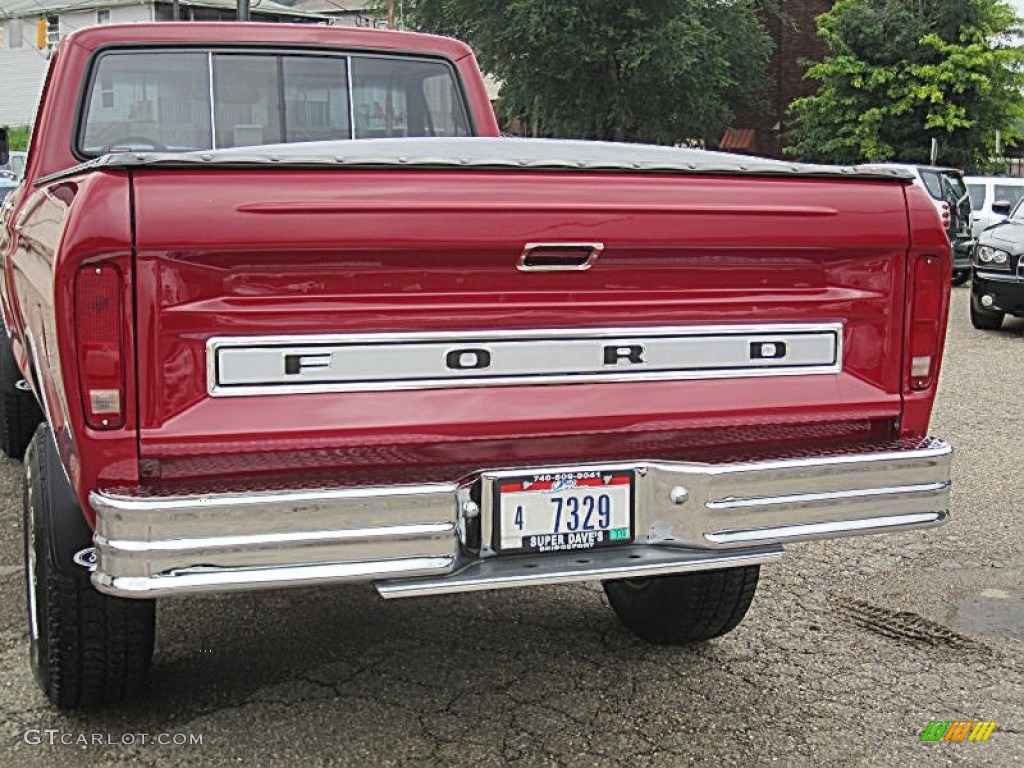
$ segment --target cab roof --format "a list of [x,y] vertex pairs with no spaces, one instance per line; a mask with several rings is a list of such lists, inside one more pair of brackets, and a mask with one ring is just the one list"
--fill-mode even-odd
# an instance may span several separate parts
[[160,22],[152,23],[98,25],[75,30],[61,44],[91,50],[109,46],[129,47],[167,44],[224,46],[241,45],[336,48],[353,49],[367,49],[433,55],[457,61],[473,53],[467,45],[455,39],[419,33],[308,24],[196,22]]

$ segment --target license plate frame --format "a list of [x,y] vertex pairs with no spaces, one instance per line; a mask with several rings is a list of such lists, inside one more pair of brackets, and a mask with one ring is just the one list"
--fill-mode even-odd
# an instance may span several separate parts
[[[590,551],[631,544],[635,539],[636,501],[636,470],[620,468],[608,468],[543,470],[494,478],[491,494],[492,547],[498,554],[540,554]],[[548,516],[554,517],[555,513],[549,508],[545,513],[542,498],[551,500],[560,496],[565,506],[551,503],[565,512],[564,530],[537,530],[536,526]],[[520,523],[520,532],[510,533],[516,518],[515,505],[524,515],[528,512],[534,525],[526,526],[525,520]],[[608,526],[600,526],[601,513],[598,509],[601,495],[609,497]],[[568,529],[572,514],[570,498],[578,499],[576,510],[576,529]],[[583,528],[589,510],[592,527]],[[542,507],[527,510],[519,501],[527,502],[527,506]],[[583,499],[588,497],[593,500],[588,504]],[[539,504],[530,505],[529,499]]]

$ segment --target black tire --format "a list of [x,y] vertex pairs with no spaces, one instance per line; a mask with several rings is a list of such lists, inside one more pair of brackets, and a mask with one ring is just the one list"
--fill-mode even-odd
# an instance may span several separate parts
[[952,283],[953,286],[961,286],[967,283],[970,277],[970,272],[967,270],[953,272]]
[[976,305],[976,299],[972,297],[970,308],[970,317],[973,327],[980,330],[997,330],[1001,327],[1004,317],[1004,313],[988,311]]
[[113,703],[138,693],[144,686],[153,649],[155,622],[155,600],[126,600],[102,594],[92,586],[88,568],[73,561],[74,555],[92,546],[91,532],[62,469],[49,425],[39,427],[28,448],[25,461],[24,521],[26,574],[31,663],[35,677],[48,699],[58,707],[67,708]]
[[43,420],[43,414],[32,392],[24,388],[23,376],[15,360],[9,339],[4,335],[0,340],[0,448],[8,457],[19,460],[23,457],[37,427]]
[[652,643],[679,645],[705,641],[728,633],[742,621],[752,601],[759,578],[759,565],[638,579],[605,581],[604,588],[612,606],[622,623],[640,638]]

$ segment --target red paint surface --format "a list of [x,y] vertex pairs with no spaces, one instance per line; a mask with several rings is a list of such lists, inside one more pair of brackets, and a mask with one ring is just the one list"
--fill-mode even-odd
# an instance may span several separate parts
[[[467,171],[282,171],[271,188],[255,183],[257,171],[150,171],[136,174],[140,451],[155,479],[181,468],[180,459],[259,453],[259,471],[282,471],[299,464],[307,470],[393,464],[465,462],[472,455],[481,468],[506,466],[520,441],[557,440],[565,460],[578,460],[617,434],[850,422],[894,422],[900,417],[905,283],[909,236],[903,186],[882,182]],[[817,376],[332,394],[328,393],[211,399],[206,394],[205,342],[211,335],[308,334],[403,331],[580,328],[843,321],[845,369],[836,376]],[[525,242],[603,241],[606,250],[587,272],[523,273],[514,268]],[[549,446],[521,460],[558,461]],[[202,473],[203,462],[188,462],[192,472]]]
[[[862,445],[925,432],[935,389],[910,390],[907,307],[913,298],[913,260],[923,255],[949,260],[949,246],[930,202],[918,190],[895,183],[845,179],[717,177],[466,171],[234,170],[104,172],[30,188],[4,225],[5,304],[17,350],[32,350],[64,461],[83,502],[91,489],[165,482],[227,485],[305,473],[325,478],[449,479],[475,469],[613,459],[698,458],[712,454],[754,457],[769,445],[776,452],[823,444]],[[207,397],[205,342],[212,335],[311,334],[402,331],[628,327],[838,321],[844,324],[843,372],[833,375],[228,398]],[[124,274],[125,426],[100,433],[83,424],[71,286],[79,265],[109,261]],[[94,28],[69,36],[55,59],[30,160],[29,181],[73,165],[70,137],[77,95],[89,51],[114,40],[261,42],[269,25],[163,24]],[[452,41],[406,35],[285,25],[274,29],[274,44],[362,46],[456,57],[481,134],[494,135],[496,126],[468,49]],[[600,241],[607,247],[586,273],[523,273],[514,268],[525,242]]]

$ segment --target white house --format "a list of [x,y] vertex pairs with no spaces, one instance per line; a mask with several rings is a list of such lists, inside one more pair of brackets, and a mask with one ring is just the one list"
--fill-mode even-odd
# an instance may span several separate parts
[[[167,21],[177,18],[184,21],[211,21],[234,20],[236,12],[235,0],[153,0],[0,0],[0,125],[23,126],[33,121],[52,47],[65,35],[74,30],[98,24]],[[330,23],[324,15],[289,7],[270,0],[251,0],[251,17],[253,21],[316,23]],[[45,21],[43,48],[37,47],[40,21]]]
[[[385,3],[378,0],[302,0],[294,6],[296,10],[326,16],[332,19],[332,24],[339,26],[370,28],[387,28],[387,21],[385,7]],[[399,3],[398,9],[402,8]]]

